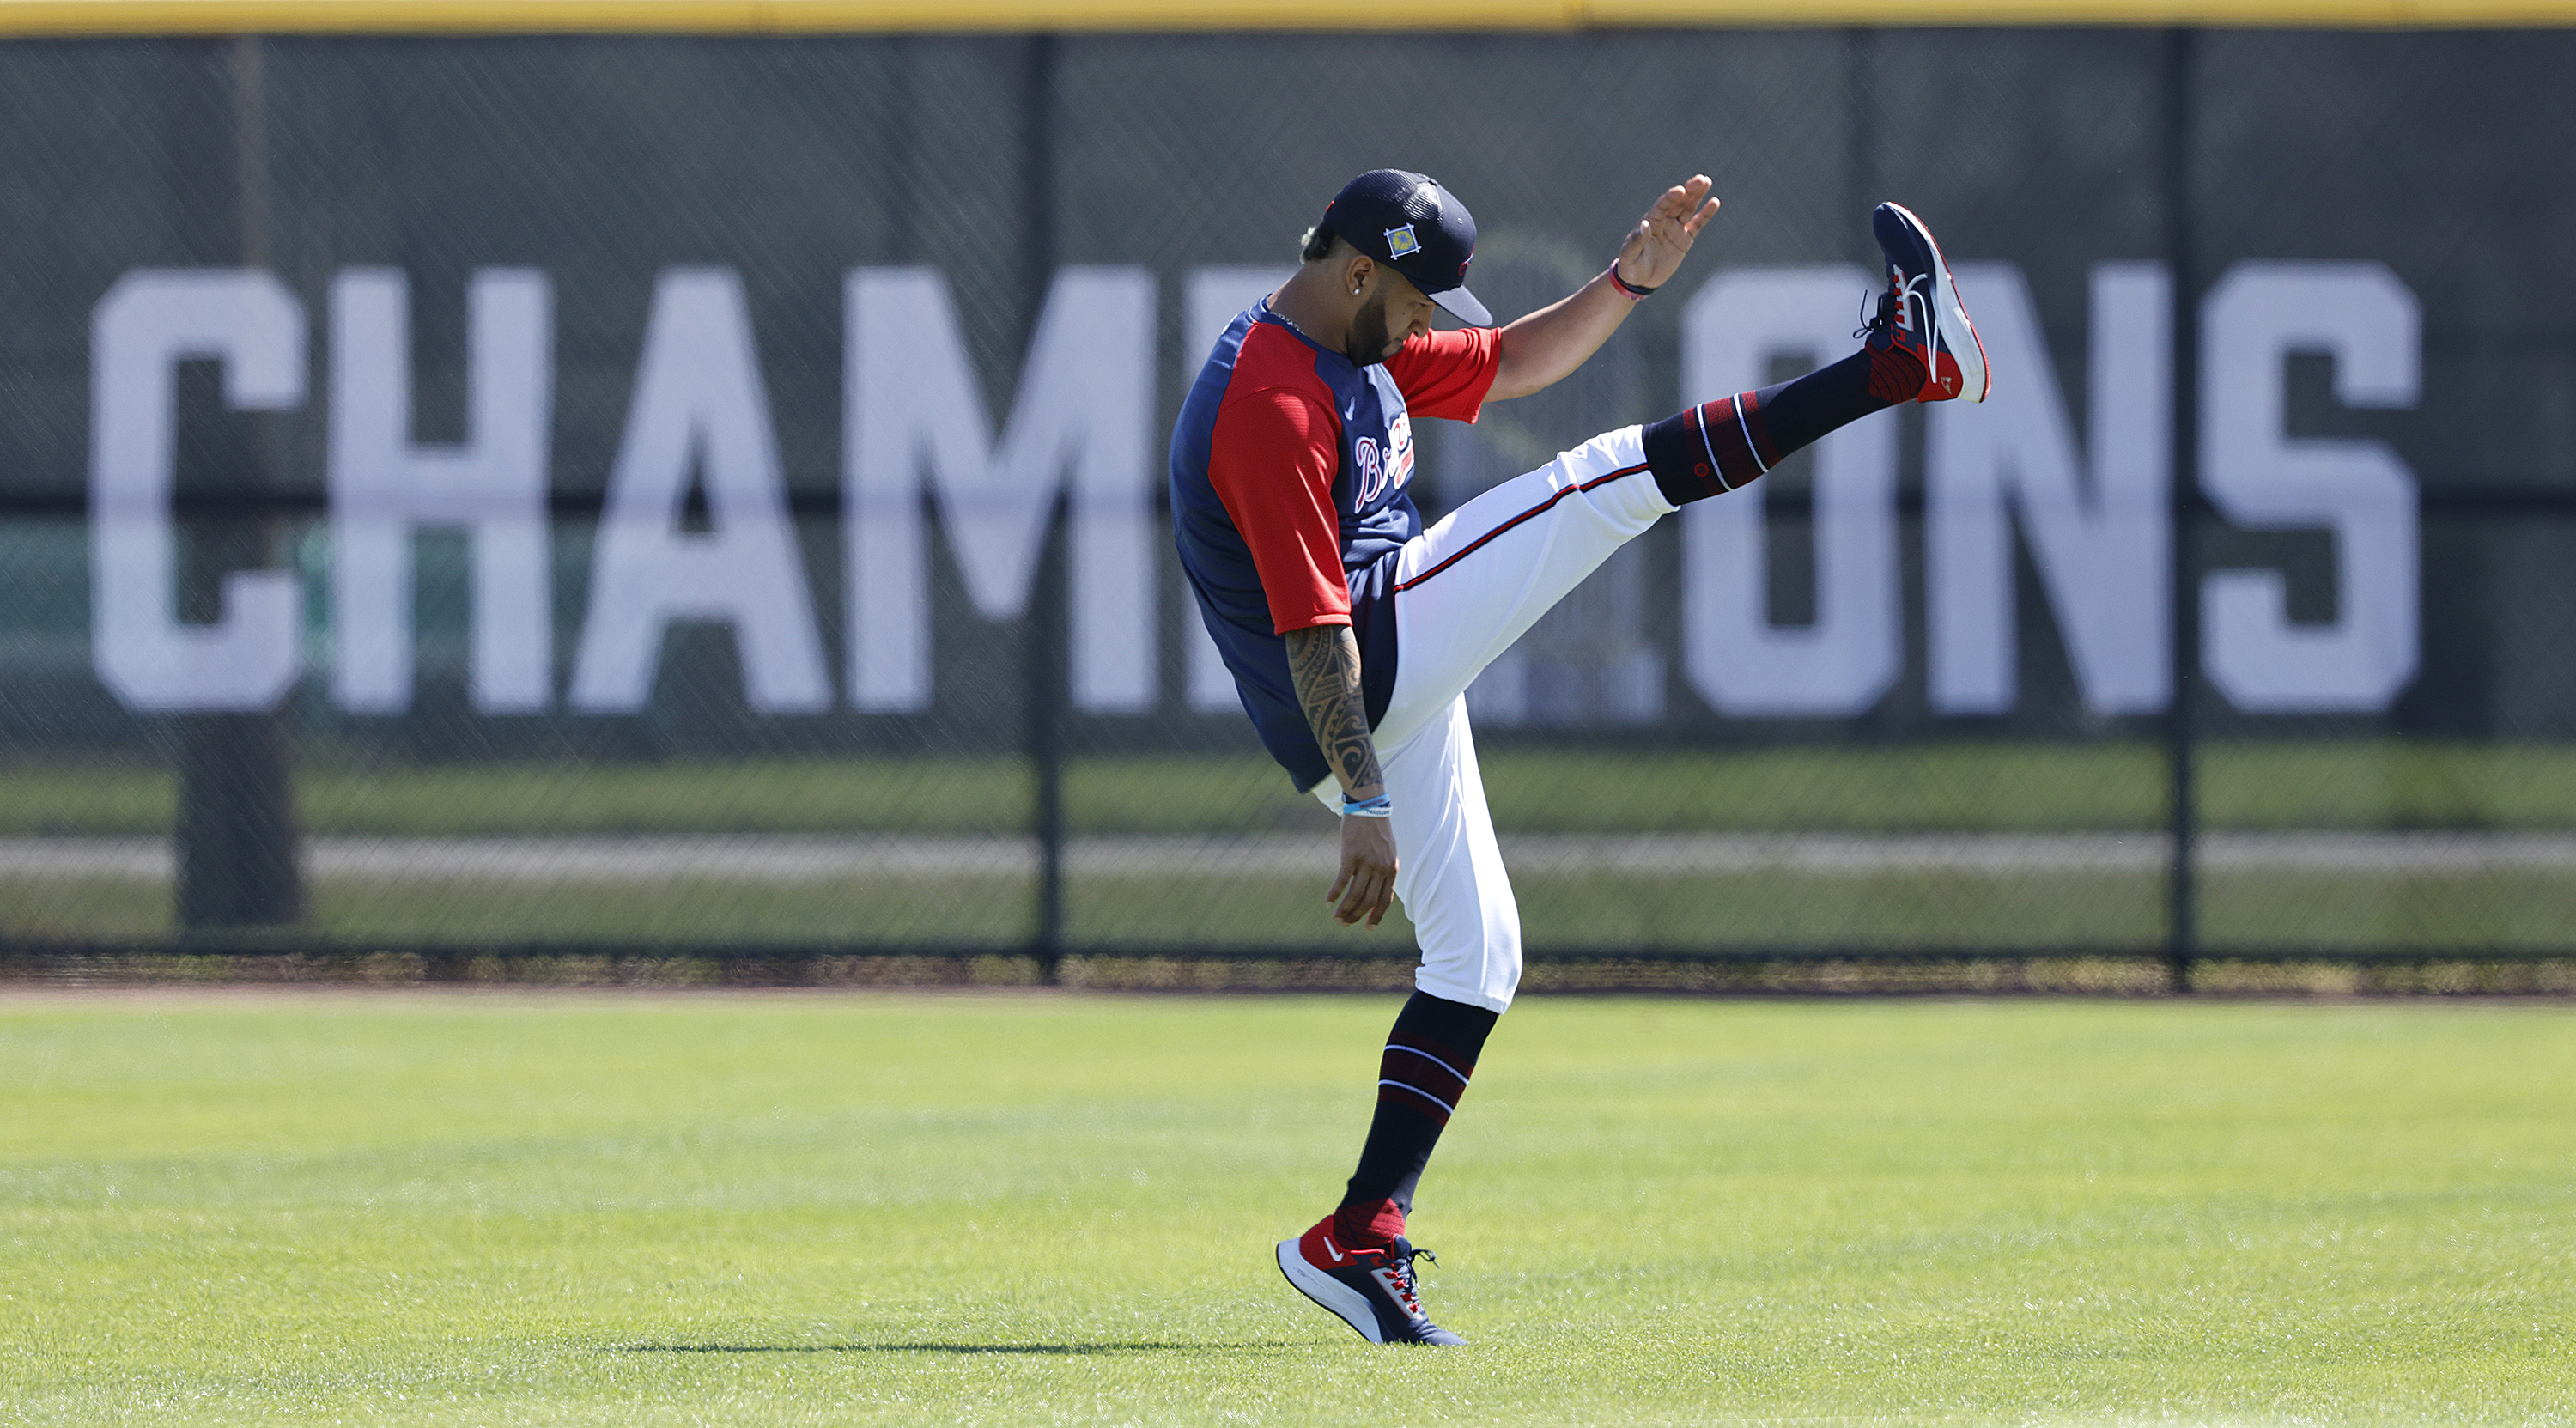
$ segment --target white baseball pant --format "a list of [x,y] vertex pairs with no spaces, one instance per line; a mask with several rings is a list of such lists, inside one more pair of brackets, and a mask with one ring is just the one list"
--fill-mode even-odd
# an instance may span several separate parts
[[[1374,732],[1399,858],[1394,892],[1413,924],[1421,957],[1416,988],[1442,999],[1503,1011],[1511,1002],[1522,968],[1518,913],[1490,819],[1463,697],[1468,683],[1608,556],[1676,507],[1664,498],[1646,464],[1638,426],[1604,434],[1470,500],[1401,548],[1396,567],[1397,678],[1387,711]],[[1315,791],[1328,806],[1339,807],[1340,786],[1328,778]]]

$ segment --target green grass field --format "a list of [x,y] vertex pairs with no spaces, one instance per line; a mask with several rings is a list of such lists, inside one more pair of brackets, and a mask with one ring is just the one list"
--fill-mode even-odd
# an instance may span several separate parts
[[160,993],[0,996],[0,1422],[12,1424],[1602,1424],[1731,1422],[2369,1424],[2576,1423],[2576,1007],[2541,1005],[1529,1000],[1502,1023],[1416,1214],[1434,1310],[1475,1342],[1451,1352],[1372,1348],[1286,1290],[1266,1255],[1332,1198],[1356,1143],[1392,998],[1131,999],[1088,995]]

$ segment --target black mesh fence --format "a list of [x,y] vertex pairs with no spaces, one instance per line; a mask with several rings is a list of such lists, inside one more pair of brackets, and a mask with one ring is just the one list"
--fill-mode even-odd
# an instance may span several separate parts
[[1464,425],[1427,421],[1418,500],[1432,516],[1592,435],[1840,355],[1873,277],[1869,206],[1898,197],[1942,235],[1995,361],[1996,400],[1879,417],[1633,543],[1485,673],[1468,697],[1539,986],[2169,986],[2576,989],[2576,289],[2563,282],[2576,35],[2081,29],[1425,35],[1365,48],[1334,36],[122,40],[0,44],[0,954],[28,967],[280,967],[290,974],[953,980],[1248,986],[1400,982],[1411,955],[1401,919],[1371,935],[1328,920],[1334,820],[1263,757],[1202,634],[1171,551],[1161,482],[1169,423],[1215,331],[1289,270],[1299,234],[1351,172],[1391,164],[1435,173],[1477,211],[1476,289],[1507,318],[1585,282],[1663,185],[1708,171],[1726,207],[1684,272],[1572,379]]

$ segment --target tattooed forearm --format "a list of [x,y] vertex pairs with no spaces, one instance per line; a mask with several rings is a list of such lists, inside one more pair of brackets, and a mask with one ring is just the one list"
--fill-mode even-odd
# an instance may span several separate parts
[[1347,795],[1379,788],[1383,780],[1366,717],[1358,647],[1350,627],[1334,625],[1291,632],[1285,637],[1295,689],[1308,722]]

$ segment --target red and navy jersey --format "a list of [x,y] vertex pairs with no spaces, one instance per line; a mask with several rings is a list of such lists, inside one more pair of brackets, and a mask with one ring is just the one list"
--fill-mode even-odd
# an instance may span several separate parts
[[1269,309],[1267,299],[1238,316],[1219,340],[1184,402],[1170,446],[1170,489],[1177,547],[1202,613],[1264,745],[1304,791],[1331,774],[1296,697],[1285,652],[1285,633],[1326,625],[1353,625],[1360,646],[1363,686],[1372,727],[1382,717],[1392,690],[1396,663],[1391,557],[1423,527],[1409,487],[1417,464],[1412,414],[1475,421],[1499,365],[1499,335],[1495,328],[1436,332],[1410,339],[1385,363],[1360,367],[1312,342]]

